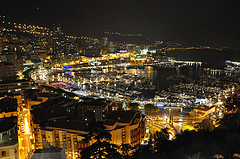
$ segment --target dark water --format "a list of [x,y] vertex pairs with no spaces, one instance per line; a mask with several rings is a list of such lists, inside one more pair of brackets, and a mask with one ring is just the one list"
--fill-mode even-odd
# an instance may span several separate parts
[[151,84],[156,86],[156,89],[153,91],[158,91],[165,90],[168,88],[171,83],[171,82],[168,77],[172,77],[172,79],[176,77],[180,78],[182,77],[192,79],[197,79],[201,76],[203,71],[201,66],[197,65],[199,66],[193,65],[195,66],[187,66],[179,68],[169,68],[151,67],[147,67],[144,69],[126,69],[125,72],[129,74],[136,74],[140,77],[144,77],[148,79],[149,80]]

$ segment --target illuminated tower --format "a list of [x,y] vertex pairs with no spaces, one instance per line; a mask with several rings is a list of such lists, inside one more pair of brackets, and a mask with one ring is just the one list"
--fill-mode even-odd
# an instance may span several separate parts
[[124,95],[123,105],[122,103],[122,108],[125,110],[127,108],[126,99],[125,101],[125,97]]
[[124,95],[124,100],[122,106],[122,107],[124,110],[128,110],[129,108],[129,104],[130,102],[129,95],[126,102],[126,99]]

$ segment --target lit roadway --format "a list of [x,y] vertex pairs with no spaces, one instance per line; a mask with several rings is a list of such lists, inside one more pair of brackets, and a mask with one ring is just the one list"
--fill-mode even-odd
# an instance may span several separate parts
[[174,139],[176,134],[181,132],[181,127],[185,125],[189,125],[194,126],[194,124],[199,123],[204,119],[206,118],[204,117],[187,116],[183,116],[182,114],[175,115],[172,117],[179,117],[179,119],[173,119],[170,123],[169,118],[169,114],[166,113],[164,114],[159,113],[157,118],[150,115],[146,115],[146,123],[148,126],[151,133],[153,133],[157,131],[161,131],[161,129],[168,128],[169,136],[169,140]]
[[23,105],[18,108],[19,109],[18,114],[18,123],[19,127],[18,130],[19,148],[19,157],[20,159],[24,159],[28,158],[28,154],[32,152],[33,152],[34,148],[35,148],[34,144],[34,137],[32,131],[32,129],[30,123],[30,110],[23,107],[25,106]]

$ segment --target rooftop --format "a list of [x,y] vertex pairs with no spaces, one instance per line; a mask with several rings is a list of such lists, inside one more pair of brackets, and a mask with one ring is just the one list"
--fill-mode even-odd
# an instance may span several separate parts
[[16,125],[16,121],[12,120],[14,119],[14,117],[12,118],[1,118],[0,121],[0,133],[7,131],[15,127]]
[[130,125],[131,121],[133,121],[133,118],[138,117],[136,116],[140,113],[139,112],[133,111],[113,111],[111,112],[106,115],[106,119],[108,119],[116,121],[120,123],[129,123]]
[[0,81],[0,84],[5,84],[16,83],[29,82],[31,81],[27,80],[13,80],[9,81],[10,80],[6,81]]
[[89,130],[87,125],[86,122],[82,121],[71,120],[65,119],[60,119],[56,120],[53,120],[49,121],[44,124],[45,128],[48,129],[49,127],[58,128],[73,130],[79,131],[83,131],[87,132]]
[[213,108],[214,107],[216,106],[207,107],[209,106],[201,106],[203,107],[195,108],[195,110],[206,111],[207,111]]
[[107,119],[105,120],[104,121],[104,125],[107,125],[112,126],[117,122],[115,120]]
[[[51,108],[56,106],[60,107],[64,106],[62,105],[65,104],[69,102],[74,102],[76,101],[68,98],[60,97],[58,98],[56,98],[48,100],[47,101],[42,103],[38,105],[32,106],[35,108]],[[41,98],[41,95],[40,96]]]
[[49,120],[64,118],[67,118],[67,113],[64,108],[59,106],[54,106],[56,107],[46,108],[36,108],[33,110],[31,110],[32,115],[33,113],[33,118],[34,122],[39,123]]
[[[8,146],[17,144],[18,143],[18,139],[17,126],[16,117],[10,117],[12,118],[8,118],[0,119],[0,134],[2,134],[2,136],[0,140],[0,147],[4,146]],[[10,132],[12,133],[9,133]]]
[[6,97],[0,100],[0,113],[3,112],[10,112],[17,111],[17,100],[16,98]]
[[90,106],[101,107],[105,107],[109,104],[106,100],[102,99],[93,99],[89,100],[91,99],[86,99],[85,101],[80,103],[80,105],[85,106]]

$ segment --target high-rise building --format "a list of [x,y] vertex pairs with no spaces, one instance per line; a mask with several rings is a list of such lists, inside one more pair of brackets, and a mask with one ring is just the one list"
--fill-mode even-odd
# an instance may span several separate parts
[[13,81],[0,81],[0,93],[4,93],[17,92],[22,92],[24,90],[28,89],[32,89],[33,87],[32,83],[31,81],[23,80],[15,80]]
[[107,46],[108,44],[108,38],[107,37],[103,37],[102,40],[102,46]]
[[145,135],[145,119],[144,115],[140,112],[132,111],[114,111],[107,114],[106,117],[104,124],[107,128],[107,130],[111,133],[112,137],[111,143],[118,145],[124,144],[128,144],[132,146],[133,147],[136,145],[141,144]]
[[16,68],[12,63],[3,62],[0,62],[0,81],[4,81],[17,79],[16,78],[17,76],[16,73],[17,75]]
[[53,26],[53,30],[54,34],[61,35],[62,33],[62,29],[60,24],[56,25],[55,23]]
[[84,136],[88,134],[87,129],[88,131],[88,128],[86,123],[87,122],[64,119],[57,119],[55,120],[49,121],[45,123],[43,128],[40,124],[32,124],[34,125],[36,141],[36,149],[41,149],[43,148],[45,143],[47,142],[51,145],[58,148],[64,148],[65,146],[66,156],[67,158],[71,158],[73,159],[80,158],[80,152],[85,148],[91,145],[92,144],[91,142],[87,142],[84,140],[85,138]]

